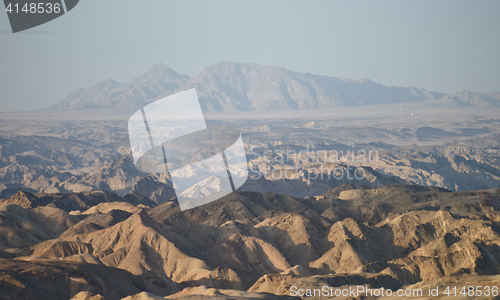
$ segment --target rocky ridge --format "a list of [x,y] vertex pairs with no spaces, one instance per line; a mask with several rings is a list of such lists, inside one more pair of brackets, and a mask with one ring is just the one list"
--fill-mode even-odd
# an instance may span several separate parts
[[[52,292],[36,288],[37,276],[64,278],[59,299],[101,297],[105,299],[153,299],[166,296],[171,299],[272,299],[277,295],[282,298],[290,296],[290,285],[340,287],[348,285],[364,285],[397,289],[453,278],[458,281],[473,276],[487,285],[497,281],[492,275],[499,273],[499,190],[495,189],[464,192],[451,192],[445,189],[410,185],[389,185],[382,187],[342,186],[330,190],[321,197],[300,198],[268,193],[236,192],[206,205],[182,212],[175,201],[156,204],[131,203],[120,197],[97,192],[89,198],[80,196],[81,206],[91,207],[76,214],[72,205],[57,205],[61,195],[19,193],[12,197],[0,200],[2,263],[0,285],[18,286],[9,290],[12,296],[45,297]],[[105,289],[101,282],[105,272],[121,272],[118,280],[131,280],[135,283],[128,289]],[[70,275],[82,266],[81,275]],[[66,200],[77,196],[66,195]],[[19,275],[31,272],[29,277]],[[32,272],[33,267],[42,271]]]

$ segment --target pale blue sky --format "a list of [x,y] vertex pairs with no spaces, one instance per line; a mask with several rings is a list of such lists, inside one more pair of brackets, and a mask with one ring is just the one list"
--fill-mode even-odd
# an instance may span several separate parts
[[0,11],[0,111],[36,109],[52,105],[77,88],[86,88],[100,81],[111,78],[121,82],[140,75],[156,62],[162,62],[180,73],[194,77],[203,67],[225,60],[280,66],[295,71],[354,79],[367,78],[386,85],[422,87],[433,91],[454,92],[467,89],[478,92],[500,91],[500,1],[307,1],[253,1],[82,0],[69,14],[22,33],[11,34],[6,12]]

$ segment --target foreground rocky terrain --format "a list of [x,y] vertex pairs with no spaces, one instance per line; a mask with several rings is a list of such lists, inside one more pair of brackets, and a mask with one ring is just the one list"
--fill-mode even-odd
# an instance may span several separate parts
[[204,206],[181,212],[175,200],[158,205],[146,197],[131,193],[121,197],[113,193],[100,191],[64,194],[45,194],[22,192],[0,200],[0,286],[2,299],[155,299],[166,297],[170,299],[285,299],[291,295],[291,287],[312,288],[358,286],[391,289],[454,285],[480,285],[498,286],[500,266],[500,197],[498,189],[458,192],[453,192],[440,188],[409,185],[391,185],[376,187],[342,185],[331,189],[321,196],[300,198],[270,193],[236,192]]

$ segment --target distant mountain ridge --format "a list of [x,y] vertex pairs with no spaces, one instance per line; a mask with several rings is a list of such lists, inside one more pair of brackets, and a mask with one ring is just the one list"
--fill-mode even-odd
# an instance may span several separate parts
[[156,64],[149,69],[146,73],[123,84],[117,82],[113,80],[107,80],[99,83],[87,89],[80,89],[70,94],[61,101],[49,108],[56,110],[73,110],[93,108],[115,108],[121,110],[132,110],[150,101],[155,99],[160,95],[167,93],[171,93],[186,83],[189,77],[180,74],[162,64]]
[[249,63],[222,62],[205,67],[194,79],[180,74],[160,63],[153,66],[144,74],[123,84],[109,79],[87,89],[79,89],[48,109],[53,110],[108,109],[118,112],[132,112],[150,102],[168,95],[188,89],[195,88],[204,111],[215,112],[307,110],[316,109],[328,109],[343,106],[357,106],[432,101],[436,104],[445,106],[500,107],[500,91],[484,94],[467,91],[450,94],[429,91],[421,88],[384,86],[367,79],[355,80],[295,72],[280,67],[259,65]]

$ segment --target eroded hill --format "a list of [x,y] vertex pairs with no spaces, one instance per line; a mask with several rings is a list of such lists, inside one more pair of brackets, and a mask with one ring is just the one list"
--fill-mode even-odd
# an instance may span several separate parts
[[[175,200],[158,205],[153,202],[137,202],[99,192],[84,196],[77,194],[31,194],[24,192],[0,200],[0,286],[9,292],[2,298],[50,299],[121,299],[130,295],[134,299],[154,299],[167,296],[172,299],[279,299],[291,295],[290,286],[335,287],[361,285],[394,289],[450,283],[463,284],[479,282],[483,285],[494,285],[499,281],[496,275],[500,272],[500,198],[498,189],[463,192],[451,192],[445,189],[410,185],[390,185],[382,187],[339,186],[318,197],[299,198],[270,193],[236,192],[204,206],[181,212]],[[61,198],[68,199],[60,206]],[[57,287],[50,286],[57,279]]]

